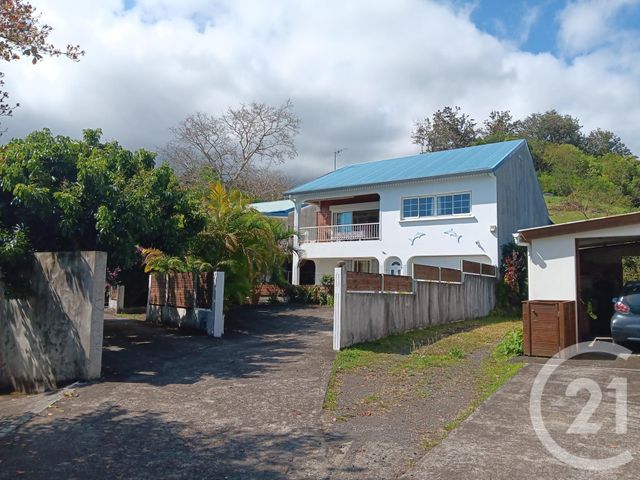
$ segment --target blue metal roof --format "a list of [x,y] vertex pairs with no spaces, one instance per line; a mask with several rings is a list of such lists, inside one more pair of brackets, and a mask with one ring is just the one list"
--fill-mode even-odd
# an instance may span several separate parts
[[515,150],[525,143],[524,139],[474,146],[465,148],[421,154],[405,157],[355,164],[344,167],[289,190],[286,194],[291,195],[311,192],[406,181],[493,171]]
[[261,202],[250,204],[251,207],[268,216],[286,217],[291,210],[292,212],[295,207],[294,204],[291,200],[281,200],[277,201]]

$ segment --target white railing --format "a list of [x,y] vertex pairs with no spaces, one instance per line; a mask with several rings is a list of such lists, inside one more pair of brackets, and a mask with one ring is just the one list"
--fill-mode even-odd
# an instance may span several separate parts
[[299,229],[299,243],[334,242],[366,240],[375,240],[380,239],[380,230],[379,223],[364,223],[360,224],[336,225],[312,227],[304,227]]

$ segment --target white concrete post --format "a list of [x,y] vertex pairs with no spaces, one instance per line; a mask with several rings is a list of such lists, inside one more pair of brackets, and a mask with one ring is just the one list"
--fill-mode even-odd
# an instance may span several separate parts
[[148,290],[147,299],[146,318],[148,320],[150,320],[150,300],[152,276],[154,274],[149,274],[148,279]]
[[224,315],[223,311],[224,301],[224,280],[225,276],[224,272],[219,272],[217,271],[213,273],[213,282],[212,315],[207,316],[207,334],[218,338],[222,336],[224,332]]
[[342,267],[336,267],[334,271],[334,312],[333,335],[333,350],[339,351],[341,347],[341,341],[342,323],[345,319],[346,285],[346,280],[345,269]]
[[119,285],[115,288],[117,288],[117,296],[116,309],[115,307],[116,313],[120,313],[123,311],[124,307],[125,290],[125,286],[123,285]]
[[301,203],[294,199],[294,206],[295,204],[293,219],[293,228],[294,232],[293,239],[293,244],[292,267],[291,283],[294,285],[299,285],[299,257],[297,251],[299,248],[299,229],[300,225]]

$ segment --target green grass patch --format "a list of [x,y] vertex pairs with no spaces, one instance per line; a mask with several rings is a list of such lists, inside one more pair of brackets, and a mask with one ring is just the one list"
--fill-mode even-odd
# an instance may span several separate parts
[[627,213],[629,209],[621,206],[607,205],[606,210],[585,209],[584,211],[578,210],[570,203],[566,197],[545,195],[545,200],[549,213],[550,219],[555,223],[564,223],[588,219],[617,214]]
[[383,368],[394,374],[408,374],[428,368],[450,366],[463,361],[471,353],[479,348],[494,344],[497,338],[501,338],[506,332],[514,328],[516,319],[502,316],[489,316],[483,318],[430,327],[423,329],[389,336],[379,340],[363,343],[346,348],[336,354],[330,375],[323,406],[326,410],[337,410],[340,387],[340,375],[364,368],[371,369]]
[[481,372],[476,381],[478,396],[452,421],[444,425],[444,431],[433,437],[425,439],[423,446],[427,451],[439,444],[448,434],[448,433],[456,428],[465,420],[481,405],[522,368],[524,364],[521,362],[512,362],[511,359],[515,356],[521,354],[514,351],[512,347],[515,339],[522,330],[521,326],[508,332],[503,339],[494,349],[491,355],[483,360]]

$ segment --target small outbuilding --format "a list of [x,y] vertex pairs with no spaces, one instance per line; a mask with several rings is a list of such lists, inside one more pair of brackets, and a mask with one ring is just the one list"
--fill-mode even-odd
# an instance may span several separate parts
[[519,230],[514,236],[517,244],[528,246],[528,279],[529,301],[523,310],[525,325],[525,349],[532,355],[551,356],[565,346],[599,337],[610,337],[610,319],[613,313],[612,298],[618,296],[625,281],[638,280],[624,277],[630,273],[624,270],[623,265],[629,258],[640,257],[640,212]]

